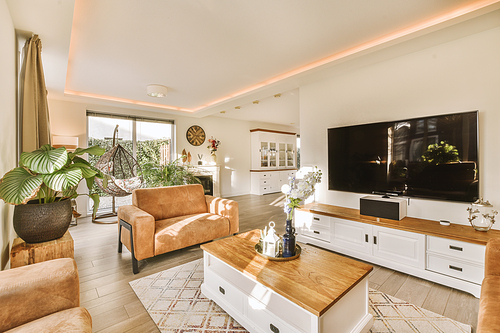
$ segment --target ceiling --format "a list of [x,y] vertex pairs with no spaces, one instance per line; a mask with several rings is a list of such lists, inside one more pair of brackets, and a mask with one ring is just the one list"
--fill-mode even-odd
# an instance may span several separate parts
[[[94,104],[103,104],[195,116],[213,115],[251,121],[258,121],[297,126],[299,121],[299,96],[300,78],[346,57],[404,37],[497,4],[499,0],[310,0],[306,1],[290,0],[193,0],[189,1],[155,0],[141,1],[127,0],[6,0],[16,29],[37,33],[44,44],[42,53],[47,87],[51,98],[76,100]],[[160,84],[170,89],[166,98],[154,98],[146,95],[147,84]]]

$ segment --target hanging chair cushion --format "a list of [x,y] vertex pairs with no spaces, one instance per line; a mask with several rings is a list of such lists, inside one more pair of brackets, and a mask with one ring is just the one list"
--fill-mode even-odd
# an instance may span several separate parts
[[133,190],[141,187],[142,181],[140,177],[136,176],[129,179],[117,179],[113,177],[112,176],[112,180],[115,184],[118,187],[124,191],[128,193],[132,193]]

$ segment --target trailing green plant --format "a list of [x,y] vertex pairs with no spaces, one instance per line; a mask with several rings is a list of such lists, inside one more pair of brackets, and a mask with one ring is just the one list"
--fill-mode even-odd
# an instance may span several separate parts
[[[6,203],[15,205],[24,204],[33,199],[38,199],[39,203],[49,203],[79,196],[76,189],[82,179],[86,180],[87,188],[91,189],[96,177],[103,179],[107,185],[107,178],[98,170],[92,167],[90,163],[79,156],[86,154],[101,156],[105,151],[102,147],[94,146],[86,149],[78,148],[73,152],[68,152],[65,147],[55,148],[47,144],[32,152],[23,152],[20,157],[19,166],[7,172],[0,181],[0,196]],[[88,194],[94,202],[94,215],[99,205],[99,198],[97,194]]]
[[458,151],[455,146],[449,144],[443,141],[442,142],[429,145],[427,149],[422,156],[422,160],[430,164],[436,165],[448,163],[453,162],[460,162]]
[[181,164],[179,162],[184,156],[181,157],[164,165],[158,164],[160,163],[150,162],[141,165],[143,180],[144,178],[145,187],[152,187],[169,186],[201,183],[199,179],[195,176],[194,176],[189,167]]

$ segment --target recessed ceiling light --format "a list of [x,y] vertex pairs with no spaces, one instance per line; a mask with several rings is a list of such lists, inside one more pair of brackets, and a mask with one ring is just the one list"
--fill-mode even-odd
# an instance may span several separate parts
[[251,103],[255,104],[259,104],[259,102],[260,101],[256,100]]
[[277,98],[281,97],[281,93],[277,93],[279,94],[275,94],[274,97]]
[[235,109],[241,109],[241,106],[236,106]]
[[221,114],[225,114],[227,112],[225,111],[220,111]]
[[147,95],[151,97],[159,97],[157,98],[166,97],[167,95],[167,91],[168,91],[167,87],[160,85],[148,85],[147,88]]

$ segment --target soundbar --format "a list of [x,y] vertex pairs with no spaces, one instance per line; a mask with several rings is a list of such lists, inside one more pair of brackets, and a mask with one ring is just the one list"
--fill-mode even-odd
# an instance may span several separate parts
[[401,220],[406,216],[407,212],[407,204],[406,199],[402,198],[392,197],[369,196],[365,196],[360,199],[360,214],[370,216],[389,219],[396,220]]

